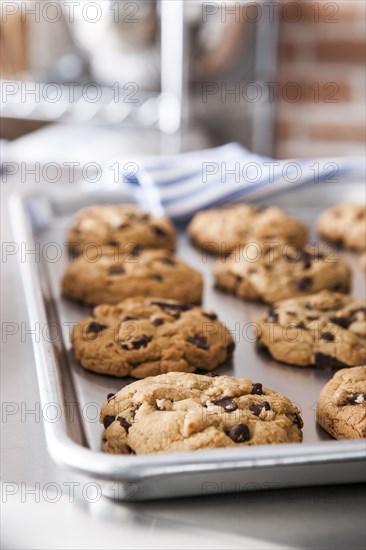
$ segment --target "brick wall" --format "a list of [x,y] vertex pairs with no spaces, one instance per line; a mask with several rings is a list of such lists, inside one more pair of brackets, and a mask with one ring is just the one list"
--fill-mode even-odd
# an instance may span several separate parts
[[364,0],[320,1],[301,0],[294,2],[285,0],[281,8],[279,59],[279,77],[280,85],[278,89],[279,100],[277,118],[277,155],[280,158],[290,157],[365,154],[365,38],[366,4]]

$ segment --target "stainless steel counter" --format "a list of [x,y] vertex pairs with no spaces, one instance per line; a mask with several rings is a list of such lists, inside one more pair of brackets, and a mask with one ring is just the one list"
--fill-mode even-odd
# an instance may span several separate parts
[[[2,262],[2,296],[1,307],[2,329],[1,376],[2,414],[1,434],[2,488],[2,548],[7,549],[151,548],[270,549],[274,548],[339,549],[363,549],[366,533],[365,507],[366,499],[364,487],[356,486],[321,487],[212,496],[179,500],[129,504],[117,503],[100,496],[98,485],[61,469],[48,456],[45,444],[32,346],[32,338],[38,338],[37,327],[29,327],[17,263],[17,254],[7,255]],[[10,232],[6,201],[10,193],[33,184],[29,177],[22,183],[14,176],[1,186],[3,250],[11,251],[12,236]],[[29,334],[29,329],[36,330],[36,334]],[[51,416],[51,410],[42,412]]]

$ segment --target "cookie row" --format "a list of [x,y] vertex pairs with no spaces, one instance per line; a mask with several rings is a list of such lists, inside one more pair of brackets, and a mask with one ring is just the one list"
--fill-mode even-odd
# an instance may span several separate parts
[[[201,212],[195,216],[189,227],[190,236],[204,249],[223,254],[213,271],[216,287],[244,299],[262,301],[272,303],[283,299],[311,294],[325,289],[347,293],[350,288],[351,270],[345,261],[331,253],[326,254],[317,247],[305,246],[308,228],[301,222],[288,218],[284,212],[274,206],[263,210],[247,205],[241,205],[230,208]],[[167,220],[144,214],[135,207],[105,206],[86,209],[79,214],[68,235],[68,241],[81,255],[69,266],[61,283],[65,297],[88,304],[116,303],[131,296],[157,296],[174,299],[187,303],[201,303],[203,291],[202,275],[170,252],[175,246],[174,230]],[[352,234],[343,240],[348,246],[352,242],[361,249],[365,244],[361,237],[363,207],[355,205],[345,205],[347,224],[351,217],[349,210],[353,212]],[[342,209],[338,207],[321,215],[318,227],[324,236],[331,237],[324,230],[324,220],[336,215],[342,219]],[[98,248],[89,250],[92,243],[98,244]],[[241,246],[232,253],[237,242]],[[346,224],[339,227],[345,231]],[[231,252],[227,258],[225,252]]]
[[[278,242],[290,244],[300,250],[305,246],[308,238],[308,230],[305,224],[297,220],[290,218],[280,209],[276,207],[261,208],[251,205],[241,204],[236,206],[208,210],[197,213],[192,220],[188,228],[188,232],[193,242],[201,249],[215,255],[224,256],[230,255],[233,251],[254,243],[268,244]],[[361,264],[366,271],[366,205],[350,203],[335,206],[324,211],[319,217],[316,224],[319,235],[327,241],[341,247],[361,253]]]
[[[166,250],[135,250],[124,252],[115,247],[104,246],[95,256],[80,255],[68,267],[62,280],[62,290],[65,297],[88,305],[113,304],[132,296],[156,296],[196,304],[201,303],[203,292],[203,280],[200,273]],[[253,260],[248,244],[241,252],[239,256],[235,255],[219,260],[214,272],[215,285],[219,289],[236,295],[242,299],[260,301],[271,303],[287,298],[312,294],[323,289],[327,289],[346,293],[350,290],[351,272],[349,266],[340,258],[327,256],[313,247],[298,250],[289,245],[262,246],[260,250],[260,257]]]
[[[230,359],[234,351],[235,343],[230,332],[213,311],[171,300],[139,297],[128,299],[116,305],[101,305],[95,308],[92,316],[82,319],[72,330],[72,343],[76,357],[87,370],[120,377],[142,378],[174,371],[193,372],[197,370],[211,371]],[[266,348],[272,357],[279,362],[301,367],[313,366],[323,369],[350,367],[366,362],[366,302],[342,294],[323,291],[311,296],[283,301],[271,306],[267,314],[255,320],[254,327],[258,348]]]
[[[201,211],[194,216],[188,228],[188,232],[192,240],[201,248],[217,255],[228,255],[238,246],[244,246],[251,242],[264,243],[281,241],[302,247],[306,244],[308,237],[308,228],[303,222],[291,218],[280,208],[273,206],[265,208],[247,204],[240,204],[229,207]],[[76,215],[74,222],[68,233],[67,240],[80,254],[91,242],[101,246],[115,244],[122,246],[132,242],[144,248],[163,248],[174,252],[176,241],[174,226],[166,219],[142,212],[139,208],[133,205],[100,205],[85,208]],[[366,209],[364,205],[352,204],[337,205],[323,212],[319,217],[317,223],[318,232],[323,238],[340,246],[362,252],[366,250]]]

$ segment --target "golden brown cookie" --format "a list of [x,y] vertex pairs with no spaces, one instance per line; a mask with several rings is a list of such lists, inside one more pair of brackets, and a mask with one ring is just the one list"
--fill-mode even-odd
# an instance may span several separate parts
[[212,377],[194,374],[174,372],[138,381],[128,385],[115,395],[110,395],[101,408],[100,420],[105,427],[103,451],[120,454],[142,454],[177,451],[191,451],[224,447],[243,447],[255,445],[302,442],[303,423],[298,410],[287,398],[257,383],[248,380],[225,376]]
[[243,246],[250,242],[273,242],[280,241],[297,245],[304,246],[307,240],[308,234],[307,226],[302,222],[289,217],[284,211],[277,207],[260,208],[249,204],[240,204],[228,207],[208,210],[197,213],[192,220],[188,228],[188,232],[193,242],[202,249],[216,255],[224,256],[229,254],[236,248]]
[[366,438],[366,366],[358,366],[353,368],[340,370],[333,377],[324,387],[321,391],[317,408],[317,422],[331,435],[337,439],[343,439]]
[[167,218],[154,216],[144,212],[137,206],[130,204],[128,205],[98,205],[85,208],[77,213],[67,235],[67,243],[80,253],[90,244],[102,246],[113,244],[117,244],[122,247],[129,245],[133,243],[145,249],[151,248],[166,249],[174,252],[175,246],[175,229]]
[[201,274],[166,250],[135,250],[131,253],[119,252],[117,248],[104,248],[95,256],[87,257],[83,254],[77,257],[75,261],[69,265],[62,280],[62,289],[64,297],[86,304],[94,305],[103,304],[115,304],[130,297],[143,296],[156,296],[173,299],[186,303],[197,304],[201,302],[203,289],[203,280]]
[[131,298],[116,305],[101,305],[95,308],[93,317],[83,319],[74,328],[72,335],[72,343],[76,357],[87,370],[121,377],[130,376],[137,378],[143,378],[173,371],[194,372],[199,369],[211,371],[231,357],[235,345],[230,333],[218,319],[214,312],[174,301],[157,298]]
[[340,246],[351,249],[361,251],[366,250],[366,206],[363,204],[356,204],[351,203],[347,204],[341,204],[333,207],[323,212],[319,217],[317,221],[317,226],[319,233],[323,238]]
[[366,362],[366,302],[345,295],[324,291],[314,295],[281,301],[273,305],[266,316],[257,320],[256,327],[259,348],[263,347],[267,349],[273,358],[281,362],[303,367],[314,366],[323,369],[349,367]]
[[275,245],[263,246],[251,244],[228,257],[217,260],[214,273],[215,283],[218,288],[236,295],[240,298],[271,303],[287,298],[306,295],[325,289],[348,292],[350,285],[351,273],[350,269],[344,260],[334,255],[328,256],[315,247],[296,248],[290,245]]

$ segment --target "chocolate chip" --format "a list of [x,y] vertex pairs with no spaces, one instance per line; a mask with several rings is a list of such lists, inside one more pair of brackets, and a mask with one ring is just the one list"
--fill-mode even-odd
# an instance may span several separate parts
[[124,322],[128,321],[139,320],[139,318],[134,316],[126,316],[120,321]]
[[154,280],[161,282],[163,281],[163,277],[159,274],[152,274],[151,277]]
[[311,277],[306,276],[304,277],[303,277],[294,281],[294,285],[296,289],[302,291],[306,291],[310,289],[312,285],[312,281],[313,282]]
[[107,395],[107,399],[109,400],[113,398],[114,396],[115,398],[115,393],[110,393]]
[[166,257],[162,258],[161,258],[158,260],[167,265],[173,266],[175,265],[175,261],[170,258]]
[[301,259],[301,255],[302,254],[298,255],[296,250],[289,250],[291,251],[286,250],[283,255],[285,260],[291,262],[299,262]]
[[159,301],[152,301],[151,300],[150,305],[156,305],[160,307],[160,308],[164,310],[165,309],[183,311],[187,311],[193,308],[191,306],[184,304],[174,303],[170,303]]
[[366,393],[358,392],[357,394],[356,392],[351,394],[347,397],[347,403],[352,405],[356,405],[364,403],[366,400]]
[[155,326],[160,326],[164,324],[164,320],[160,318],[157,318],[153,320],[152,323]]
[[279,318],[278,314],[275,310],[275,308],[272,304],[269,308],[268,314],[267,318],[268,322],[274,323],[278,322]]
[[213,321],[218,319],[216,318],[218,318],[216,314],[212,312],[202,312],[202,315],[207,318]]
[[248,441],[250,438],[250,434],[248,426],[245,424],[241,423],[233,426],[225,431],[228,436],[236,443],[240,443]]
[[120,344],[122,349],[129,350],[136,350],[138,349],[147,347],[151,340],[152,340],[152,336],[147,336],[145,335],[141,337],[134,340],[126,341],[128,342],[123,342]]
[[294,414],[293,424],[297,425],[300,429],[304,426],[303,420],[302,420],[301,416],[297,413]]
[[208,350],[209,348],[209,346],[206,338],[204,337],[197,336],[187,337],[187,342],[188,342],[200,349],[204,350]]
[[129,223],[122,223],[124,224],[120,224],[118,227],[118,230],[123,230],[131,226],[130,225]]
[[334,335],[332,333],[328,332],[324,332],[321,336],[321,339],[327,341],[334,341]]
[[131,425],[126,419],[122,417],[118,417],[117,419],[122,427],[126,430],[127,434],[128,433],[129,429],[131,426]]
[[125,273],[125,269],[119,266],[113,266],[108,270],[108,274],[111,275],[116,275]]
[[236,283],[238,283],[238,284],[242,282],[245,279],[240,275],[234,274],[235,280],[236,278]]
[[314,256],[310,253],[306,251],[303,251],[300,259],[302,262],[305,270],[310,268],[311,267]]
[[155,225],[151,225],[151,229],[152,229],[156,236],[162,237],[166,235],[165,229],[164,231],[161,227]]
[[213,404],[222,407],[226,412],[230,412],[234,411],[238,409],[238,405],[237,404],[232,398],[228,397],[223,397],[219,399],[217,399],[212,401]]
[[87,329],[87,333],[90,333],[97,334],[101,332],[107,328],[107,325],[92,321],[89,325]]
[[134,419],[136,415],[136,412],[139,410],[140,406],[141,405],[139,405],[135,407],[131,410],[130,415],[131,413],[131,418]]
[[332,288],[333,291],[336,292],[342,292],[345,288],[343,284],[341,283],[334,285]]
[[295,324],[295,328],[305,329],[306,327],[304,323],[302,322],[298,322],[300,323]]
[[324,369],[339,368],[343,368],[348,367],[348,365],[342,362],[331,356],[319,352],[315,354],[315,365],[317,368]]
[[119,245],[119,243],[115,241],[111,241],[107,243],[108,245],[114,247],[118,247]]
[[300,254],[295,256],[291,256],[289,253],[285,253],[285,259],[290,262],[302,262],[305,270],[310,268],[312,264],[312,262],[314,258],[313,254],[307,251],[303,250]]
[[175,319],[177,320],[180,319],[181,315],[180,313],[176,311],[172,311],[166,310],[165,313],[169,314],[171,316]]
[[256,383],[254,384],[253,384],[251,392],[252,395],[263,395],[263,388],[261,383]]
[[254,413],[254,415],[259,417],[263,409],[264,410],[268,411],[271,410],[270,404],[266,401],[261,402],[263,403],[258,404],[254,404],[250,405],[249,410]]
[[115,416],[107,415],[106,415],[103,420],[103,425],[106,430],[115,420]]
[[131,256],[135,257],[139,255],[141,253],[142,249],[140,245],[139,244],[135,244],[131,250],[130,253]]
[[306,318],[308,321],[312,321],[317,320],[320,318],[317,316],[306,316]]

